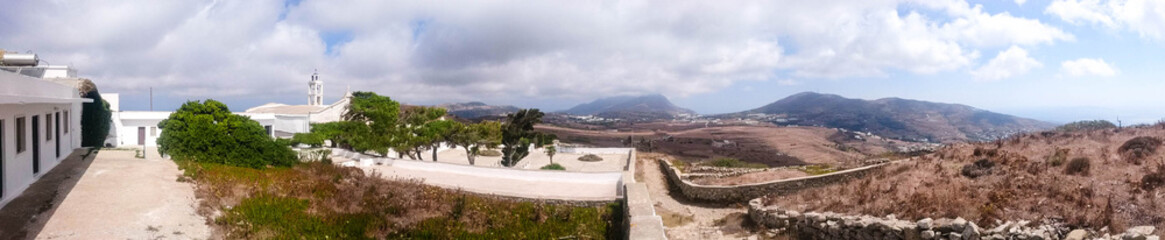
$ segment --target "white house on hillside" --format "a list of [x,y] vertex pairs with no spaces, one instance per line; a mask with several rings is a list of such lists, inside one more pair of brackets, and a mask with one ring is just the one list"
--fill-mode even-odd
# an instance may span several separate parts
[[16,54],[0,52],[0,115],[0,207],[6,204],[24,191],[27,187],[53,168],[75,150],[81,147],[81,125],[82,103],[93,100],[81,98],[77,86],[82,80],[76,78],[76,71],[64,66],[38,66],[40,60],[33,54]]

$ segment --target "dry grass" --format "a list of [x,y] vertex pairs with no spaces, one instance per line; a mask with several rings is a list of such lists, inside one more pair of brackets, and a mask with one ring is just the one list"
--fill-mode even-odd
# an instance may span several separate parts
[[386,238],[458,239],[471,238],[536,238],[543,239],[570,236],[580,239],[594,239],[605,238],[615,229],[614,216],[621,214],[618,206],[594,207],[574,207],[537,203],[505,201],[428,186],[412,180],[389,180],[373,175],[365,175],[361,169],[321,163],[303,163],[291,168],[252,169],[213,164],[179,162],[186,175],[197,183],[196,196],[202,200],[199,212],[205,216],[213,216],[218,212],[213,225],[225,239],[321,239],[328,238],[351,239]]
[[[1108,227],[1115,231],[1123,231],[1127,226],[1156,225],[1159,235],[1165,227],[1165,207],[1160,200],[1165,194],[1165,188],[1147,187],[1165,184],[1165,170],[1150,166],[1162,166],[1165,156],[1157,153],[1135,156],[1151,164],[1138,165],[1127,159],[1128,155],[1116,156],[1108,153],[1120,152],[1121,144],[1135,138],[1151,136],[1165,136],[1165,128],[1147,128],[1057,132],[1021,135],[999,142],[951,145],[917,160],[882,168],[867,178],[783,196],[770,196],[768,203],[803,211],[828,211],[877,215],[895,214],[900,218],[916,220],[927,217],[962,217],[976,222],[979,226],[992,227],[999,221],[1016,220],[1061,221],[1071,226],[1097,229]],[[974,178],[961,177],[963,168],[983,159],[994,165],[989,172]],[[1089,167],[1073,167],[1075,160],[1068,162],[1064,170],[1051,166],[1057,154],[1072,159],[1086,158]]]
[[664,226],[669,227],[677,227],[685,225],[693,221],[693,216],[685,214],[678,213],[667,211],[659,211],[658,213],[662,220]]

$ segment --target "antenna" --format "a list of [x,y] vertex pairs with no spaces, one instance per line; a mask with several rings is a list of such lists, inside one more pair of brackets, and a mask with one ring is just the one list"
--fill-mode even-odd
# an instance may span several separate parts
[[153,111],[153,98],[152,87],[150,87],[149,90],[149,101],[150,111]]

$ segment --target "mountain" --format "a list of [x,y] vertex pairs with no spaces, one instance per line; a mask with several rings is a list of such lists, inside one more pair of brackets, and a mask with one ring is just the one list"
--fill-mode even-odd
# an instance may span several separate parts
[[935,142],[970,141],[985,141],[998,139],[1016,133],[1051,129],[1054,124],[987,111],[960,104],[947,104],[897,98],[885,98],[871,101],[845,98],[837,95],[805,92],[793,95],[759,108],[735,114],[741,116],[752,114],[776,114],[781,118],[780,123],[803,125],[812,125],[841,128],[857,131],[871,132],[884,137],[912,140],[925,140]]
[[499,116],[503,116],[506,114],[519,111],[519,108],[507,105],[505,106],[494,106],[479,102],[468,102],[464,103],[452,103],[439,105],[436,107],[441,107],[446,109],[448,114],[461,118],[468,119],[476,119],[484,117]]
[[562,112],[575,115],[594,115],[607,118],[634,119],[670,119],[680,114],[696,114],[691,110],[678,107],[673,104],[664,96],[657,94],[652,95],[634,96],[623,96],[604,98],[587,103],[579,105]]

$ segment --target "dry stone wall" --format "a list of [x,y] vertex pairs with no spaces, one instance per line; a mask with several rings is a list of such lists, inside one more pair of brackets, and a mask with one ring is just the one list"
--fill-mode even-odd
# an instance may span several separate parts
[[1158,236],[1152,235],[1155,228],[1151,226],[1143,226],[1131,228],[1124,233],[1114,235],[1105,233],[1103,234],[1082,229],[1072,230],[1060,224],[1043,224],[1032,227],[1026,222],[1008,222],[992,228],[982,228],[961,218],[951,219],[944,218],[935,220],[928,218],[917,221],[902,220],[889,216],[883,218],[864,215],[857,216],[840,214],[829,212],[800,212],[789,210],[784,210],[774,206],[764,206],[761,198],[749,201],[748,214],[751,220],[763,227],[790,234],[799,239],[955,239],[1068,239],[1159,240]]
[[682,174],[667,160],[660,160],[659,164],[674,190],[679,190],[682,195],[692,200],[710,202],[733,203],[742,203],[751,199],[771,194],[789,194],[804,189],[818,187],[862,177],[870,171],[884,166],[889,163],[884,163],[826,174],[752,184],[731,186],[717,186],[696,184],[682,178]]

